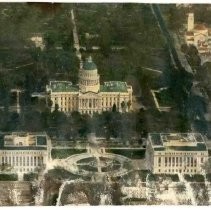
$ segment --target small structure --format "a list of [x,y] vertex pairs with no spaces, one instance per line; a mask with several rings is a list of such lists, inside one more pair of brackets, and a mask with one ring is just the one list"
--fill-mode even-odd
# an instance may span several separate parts
[[201,134],[197,133],[150,133],[148,137],[148,142],[146,150],[146,160],[148,168],[154,173],[159,174],[174,174],[178,173],[187,174],[198,174],[202,173],[201,165],[205,163],[208,158],[208,150],[204,140],[204,138]]
[[45,168],[47,163],[51,158],[51,141],[45,132],[41,133],[35,133],[17,132],[13,132],[8,134],[1,133],[0,138],[1,145],[0,146],[0,165],[7,165],[11,167],[13,171],[19,173],[17,174],[22,174],[26,173],[33,172],[40,168]]
[[45,46],[43,38],[43,35],[38,33],[37,34],[33,34],[31,38],[30,39],[34,44],[36,48],[41,48],[39,49],[44,50]]
[[209,28],[204,24],[195,24],[194,21],[194,13],[189,13],[188,16],[187,26],[187,30],[185,34],[185,38],[187,45],[194,45],[197,49],[200,55],[204,55],[207,56],[211,54],[211,28]]

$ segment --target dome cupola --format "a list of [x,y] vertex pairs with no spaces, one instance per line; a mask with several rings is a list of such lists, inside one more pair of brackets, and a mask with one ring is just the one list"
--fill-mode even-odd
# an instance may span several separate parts
[[90,71],[91,70],[96,70],[97,68],[96,64],[94,63],[91,56],[87,57],[89,58],[86,58],[85,62],[83,64],[83,69],[86,70]]

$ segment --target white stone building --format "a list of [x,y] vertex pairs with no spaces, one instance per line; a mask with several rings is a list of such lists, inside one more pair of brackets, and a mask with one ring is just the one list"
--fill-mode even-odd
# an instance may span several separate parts
[[91,115],[96,112],[101,113],[102,111],[106,111],[111,110],[114,104],[116,105],[117,111],[129,111],[132,106],[132,86],[128,86],[126,82],[118,81],[110,81],[106,82],[102,85],[100,85],[100,76],[98,73],[97,67],[93,61],[91,57],[88,57],[79,70],[79,85],[74,85],[68,81],[50,81],[50,83],[46,88],[52,102],[52,111],[55,110],[55,106],[57,103],[59,110],[64,112],[69,113],[73,111],[77,111],[83,114],[89,114]]
[[33,172],[40,168],[45,168],[47,163],[51,158],[51,141],[49,137],[48,137],[46,133],[35,133],[15,132],[7,134],[2,133],[0,136],[0,165],[10,167],[11,171],[16,172],[14,173],[22,174],[26,173]]
[[197,49],[200,55],[209,55],[211,52],[211,28],[209,28],[204,24],[195,24],[194,19],[194,13],[189,13],[188,15],[187,26],[187,30],[185,34],[185,39],[187,44],[190,45],[194,45]]
[[146,160],[148,168],[152,173],[159,174],[174,174],[178,173],[185,174],[199,174],[203,172],[201,167],[205,162],[208,158],[208,150],[204,140],[204,138],[201,134],[197,133],[150,133],[148,139],[146,150]]

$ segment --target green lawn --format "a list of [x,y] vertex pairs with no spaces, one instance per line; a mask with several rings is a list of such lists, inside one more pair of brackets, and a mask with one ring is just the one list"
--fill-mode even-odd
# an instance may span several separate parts
[[211,182],[211,174],[207,174],[206,177],[209,182]]
[[18,178],[17,174],[0,174],[0,181],[17,181],[18,179]]
[[50,177],[54,179],[62,180],[69,179],[75,179],[80,177],[78,176],[73,174],[66,170],[62,168],[56,167],[58,168],[56,168],[49,170],[47,174],[45,174],[46,177]]
[[173,100],[168,89],[166,89],[162,90],[162,91],[158,93],[156,92],[155,94],[157,99],[160,106],[171,106],[173,102]]
[[149,180],[154,181],[158,181],[156,182],[160,181],[160,177],[162,179],[170,179],[174,182],[179,182],[179,178],[177,174],[150,174]]
[[147,199],[143,198],[128,198],[124,200],[123,204],[126,205],[145,205],[147,201]]
[[86,152],[86,149],[52,149],[51,153],[52,159],[61,159],[66,158],[72,155],[77,154],[83,153]]
[[111,153],[122,155],[132,159],[143,159],[145,156],[145,150],[135,149],[107,149],[106,152]]
[[188,182],[204,182],[204,176],[199,174],[193,175],[191,175],[185,174],[184,177]]
[[146,178],[148,174],[150,174],[152,173],[148,170],[139,170],[138,173],[140,177],[140,178],[144,183],[146,180]]
[[38,174],[36,173],[27,173],[29,174],[24,174],[24,181],[35,181],[33,180],[38,179]]

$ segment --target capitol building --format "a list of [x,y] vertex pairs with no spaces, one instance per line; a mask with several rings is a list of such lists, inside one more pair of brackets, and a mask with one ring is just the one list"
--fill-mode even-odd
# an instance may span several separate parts
[[104,82],[103,86],[100,83],[100,76],[98,73],[97,67],[90,56],[81,65],[79,71],[79,85],[74,85],[69,81],[50,81],[49,85],[47,85],[46,89],[52,102],[51,110],[54,111],[57,105],[59,110],[67,114],[76,111],[80,112],[82,114],[87,114],[91,115],[94,113],[100,113],[103,111],[107,111],[111,110],[115,106],[117,111],[122,112],[126,112],[132,109],[132,86],[127,85],[127,83],[122,81],[112,81]]

